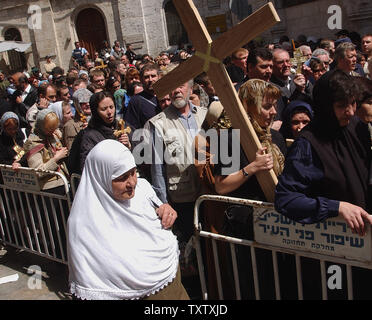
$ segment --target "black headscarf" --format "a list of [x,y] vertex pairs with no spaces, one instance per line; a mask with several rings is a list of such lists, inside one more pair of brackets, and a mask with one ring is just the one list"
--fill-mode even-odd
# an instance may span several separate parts
[[282,134],[285,139],[294,139],[293,134],[291,128],[291,120],[294,114],[298,112],[302,112],[306,113],[309,117],[311,122],[313,118],[313,111],[311,106],[307,103],[303,101],[299,100],[294,100],[285,108],[282,115],[283,121],[282,125],[280,129],[280,133]]
[[353,117],[348,125],[343,127],[340,126],[333,109],[333,104],[341,99],[346,102],[353,97],[357,97],[358,92],[352,77],[339,70],[335,70],[328,73],[319,79],[314,88],[314,104],[313,108],[315,115],[313,122],[302,131],[301,136],[305,137],[311,144],[322,164],[325,176],[322,185],[318,186],[322,193],[321,195],[332,199],[349,202],[368,210],[371,209],[369,201],[371,197],[368,190],[368,174],[371,158],[371,144],[367,126],[356,117]]
[[[87,127],[98,131],[107,139],[116,139],[113,133],[113,130],[116,126],[115,111],[114,114],[114,119],[111,124],[107,124],[101,117],[98,112],[99,101],[102,101],[106,97],[110,97],[114,102],[114,100],[111,94],[107,92],[99,92],[92,95],[90,99],[91,119],[90,119]],[[115,102],[114,105],[115,107]]]

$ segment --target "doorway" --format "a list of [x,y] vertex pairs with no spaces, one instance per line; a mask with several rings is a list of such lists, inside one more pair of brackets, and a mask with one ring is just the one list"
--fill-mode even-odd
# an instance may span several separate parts
[[[27,69],[27,61],[24,53],[15,51],[16,50],[11,50],[6,53],[8,53],[9,63],[9,72],[12,73],[18,72],[22,72]],[[21,42],[22,38],[20,33],[18,29],[14,28],[9,28],[11,29],[6,30],[4,34],[4,40],[7,41],[17,41]]]
[[166,20],[168,35],[169,41],[169,45],[176,45],[185,44],[189,43],[187,33],[181,21],[177,11],[173,3],[173,1],[169,1],[165,4],[164,8]]
[[94,52],[102,49],[104,40],[108,40],[105,22],[103,16],[97,9],[91,8],[87,8],[80,11],[77,17],[76,24],[76,30],[79,41],[81,46],[85,48],[89,53],[90,59],[94,60]]

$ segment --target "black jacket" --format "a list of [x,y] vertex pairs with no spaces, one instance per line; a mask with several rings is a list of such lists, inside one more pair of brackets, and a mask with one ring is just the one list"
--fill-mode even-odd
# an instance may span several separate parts
[[28,127],[27,126],[26,114],[29,108],[37,102],[38,98],[38,92],[36,88],[32,86],[30,91],[22,103],[18,103],[16,102],[16,98],[17,96],[21,96],[22,94],[23,93],[18,90],[16,90],[13,94],[11,98],[12,111],[16,113],[18,115],[20,122],[20,127],[24,128]]

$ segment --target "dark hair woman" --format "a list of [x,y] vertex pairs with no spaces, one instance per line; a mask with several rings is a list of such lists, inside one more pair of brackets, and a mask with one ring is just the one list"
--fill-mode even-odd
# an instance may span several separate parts
[[131,147],[128,135],[126,133],[122,133],[117,137],[114,132],[118,125],[115,116],[115,105],[113,96],[108,92],[99,92],[92,95],[90,99],[91,118],[86,129],[83,130],[80,146],[80,172],[82,172],[85,162],[85,160],[88,154],[93,147],[100,142],[106,139],[116,139],[129,148]]
[[[355,233],[364,236],[366,231],[366,225],[372,223],[371,210],[371,189],[368,185],[368,174],[371,158],[371,141],[368,130],[367,125],[355,117],[358,89],[354,78],[339,70],[335,70],[328,73],[319,79],[314,88],[314,120],[302,131],[300,136],[293,144],[286,157],[285,168],[276,187],[275,202],[275,207],[278,212],[300,223],[309,224],[317,223],[329,218],[338,216],[346,221],[349,228]],[[363,297],[370,299],[370,271],[363,275],[364,271],[353,272],[353,281],[362,276],[363,281],[358,281],[358,290],[354,290],[354,298],[359,299]],[[307,285],[317,292],[321,290],[315,277],[321,278],[317,272],[319,265],[307,264],[311,270],[311,281]],[[327,292],[332,296],[337,295],[337,299],[345,299],[345,289],[338,292]]]
[[354,116],[358,94],[358,90],[352,78],[341,71],[335,71],[328,74],[320,79],[314,90],[315,103],[314,108],[315,116],[313,122],[303,130],[301,136],[294,144],[287,157],[284,172],[280,177],[276,192],[275,206],[279,212],[297,221],[304,223],[314,223],[330,217],[342,216],[354,231],[363,234],[365,229],[363,220],[372,221],[365,210],[371,210],[370,203],[372,197],[367,195],[368,191],[367,181],[370,157],[370,142],[367,126]]

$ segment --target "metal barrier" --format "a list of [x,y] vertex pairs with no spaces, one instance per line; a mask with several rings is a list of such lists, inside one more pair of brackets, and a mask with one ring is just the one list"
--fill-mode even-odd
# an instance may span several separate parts
[[[303,281],[301,263],[301,258],[310,258],[316,260],[320,267],[321,281],[321,296],[319,299],[328,300],[326,262],[331,263],[344,265],[346,269],[347,299],[351,300],[354,298],[353,291],[353,272],[352,267],[358,267],[364,269],[372,269],[371,261],[357,261],[335,256],[320,254],[303,250],[297,250],[259,243],[254,240],[247,240],[231,237],[225,235],[204,231],[200,219],[200,206],[205,201],[214,201],[237,205],[248,206],[262,209],[275,210],[273,204],[256,201],[213,195],[203,195],[197,199],[194,210],[195,244],[202,294],[203,299],[208,300],[209,297],[204,260],[205,252],[202,251],[202,247],[201,238],[209,238],[212,242],[213,257],[215,277],[217,282],[218,296],[220,300],[224,299],[224,289],[221,278],[221,265],[217,248],[217,242],[229,243],[231,259],[230,267],[232,282],[230,286],[235,287],[235,297],[238,301],[242,299],[241,290],[241,285],[239,277],[236,249],[241,246],[250,248],[250,257],[252,266],[254,291],[255,299],[260,300],[260,285],[258,276],[260,271],[257,266],[257,260],[256,253],[257,249],[263,249],[271,251],[272,259],[272,269],[274,273],[275,295],[274,299],[281,300],[282,295],[280,284],[285,282],[280,282],[279,273],[278,254],[286,254],[294,257],[295,263],[295,273],[297,285],[297,296],[295,299],[304,300]],[[370,237],[371,231],[370,226],[367,233]]]
[[[11,166],[4,165],[0,165],[3,181],[0,185],[0,239],[4,244],[36,254],[61,263],[67,264],[66,244],[67,226],[67,219],[71,206],[70,190],[68,182],[64,175],[56,172],[26,168],[21,168],[15,171]],[[63,180],[63,194],[48,193],[48,190],[40,191],[38,176],[45,176],[45,175]]]

